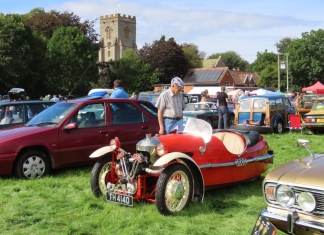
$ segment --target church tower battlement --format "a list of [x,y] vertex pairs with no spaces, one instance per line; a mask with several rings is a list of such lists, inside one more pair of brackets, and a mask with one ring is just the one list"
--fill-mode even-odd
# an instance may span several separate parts
[[128,15],[128,16],[117,13],[115,15],[111,14],[111,15],[100,16],[100,41],[99,62],[105,62],[110,60],[117,60],[121,59],[123,55],[123,51],[130,48],[135,50],[137,49],[136,40],[136,17]]

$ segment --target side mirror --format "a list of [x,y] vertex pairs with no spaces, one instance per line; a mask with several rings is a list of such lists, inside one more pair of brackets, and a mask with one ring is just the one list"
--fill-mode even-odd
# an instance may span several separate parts
[[65,125],[63,129],[66,130],[76,129],[78,127],[77,123],[70,123],[66,125],[66,127]]

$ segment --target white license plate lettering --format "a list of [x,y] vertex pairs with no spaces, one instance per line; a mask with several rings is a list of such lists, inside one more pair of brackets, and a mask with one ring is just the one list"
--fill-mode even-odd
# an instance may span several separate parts
[[106,199],[109,201],[124,205],[129,206],[133,206],[133,197],[131,196],[120,194],[112,193],[108,193],[107,191]]

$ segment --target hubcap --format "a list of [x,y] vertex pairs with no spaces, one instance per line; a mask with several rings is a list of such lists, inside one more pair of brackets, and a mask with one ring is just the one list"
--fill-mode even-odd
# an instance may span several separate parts
[[37,157],[30,157],[24,162],[23,167],[23,172],[26,178],[30,178],[30,179],[42,177],[45,171],[45,164],[41,158]]
[[172,175],[167,183],[165,193],[165,199],[166,205],[170,211],[179,211],[185,206],[189,196],[189,186],[190,188],[188,176],[183,172],[181,171],[177,171],[179,172],[176,172]]

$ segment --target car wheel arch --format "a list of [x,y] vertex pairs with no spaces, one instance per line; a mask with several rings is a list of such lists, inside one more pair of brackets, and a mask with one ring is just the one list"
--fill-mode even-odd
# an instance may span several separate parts
[[39,151],[43,152],[48,159],[49,165],[49,169],[55,168],[55,166],[53,158],[50,152],[47,148],[43,146],[38,145],[36,146],[26,146],[19,151],[16,158],[15,159],[12,169],[12,172],[14,172],[14,169],[17,165],[18,160],[26,153],[29,151]]

